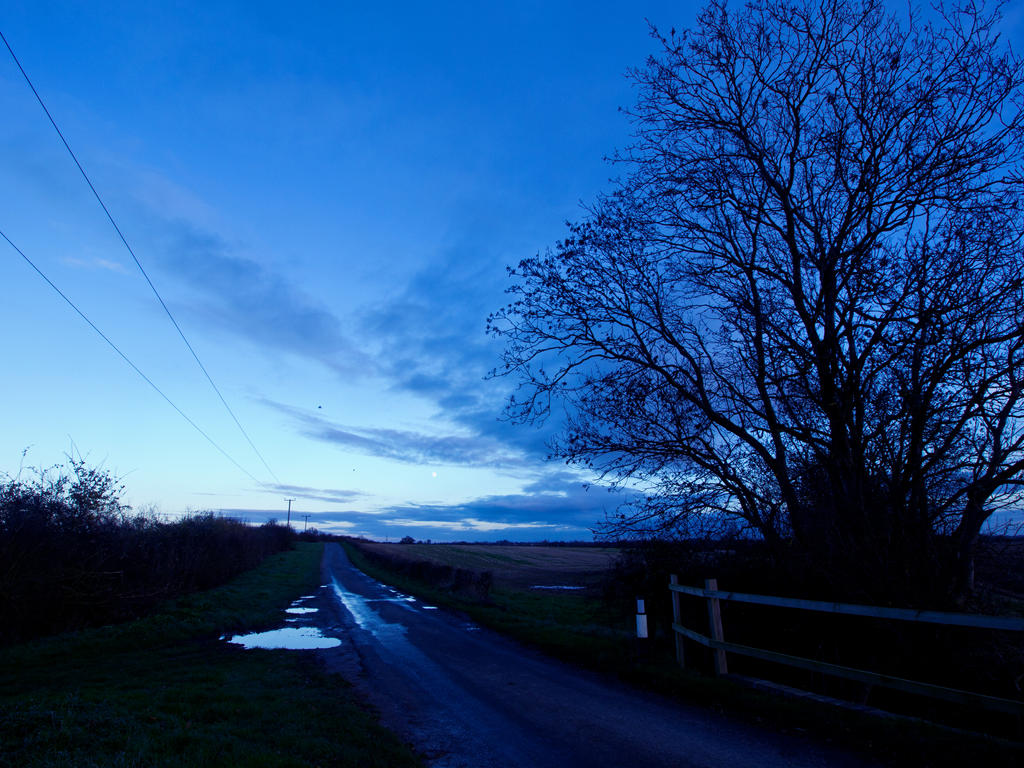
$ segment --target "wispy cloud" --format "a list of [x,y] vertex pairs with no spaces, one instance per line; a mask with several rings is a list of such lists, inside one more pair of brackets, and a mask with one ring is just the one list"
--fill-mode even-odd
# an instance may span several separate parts
[[205,324],[242,336],[254,344],[315,360],[346,376],[370,373],[375,367],[373,360],[344,332],[339,318],[283,275],[241,254],[220,236],[186,220],[162,221],[163,244],[160,250],[159,264],[173,279],[188,286],[195,295],[188,308],[199,316]]
[[343,449],[367,455],[418,465],[430,464],[501,468],[522,468],[524,459],[520,452],[505,446],[490,436],[446,434],[438,435],[400,429],[373,427],[361,427],[339,424],[309,411],[262,398],[263,404],[291,417],[300,433],[312,439],[330,444]]
[[476,240],[472,243],[451,250],[437,263],[433,263],[411,278],[400,294],[366,312],[363,323],[367,335],[381,340],[382,347],[377,356],[377,365],[391,379],[394,389],[410,392],[434,401],[443,417],[495,442],[539,462],[547,456],[549,439],[556,425],[514,425],[503,418],[504,406],[515,382],[505,379],[488,379],[488,373],[498,365],[502,345],[485,335],[486,316],[505,301],[506,274],[498,259],[482,257]]
[[412,532],[402,534],[422,538],[432,537],[481,539],[506,538],[516,540],[590,540],[597,526],[624,503],[637,500],[637,493],[626,490],[612,491],[602,486],[581,484],[578,474],[560,469],[543,474],[517,494],[491,495],[454,505],[407,505],[386,510],[380,517],[388,521],[391,530],[408,529]]
[[287,484],[273,484],[268,487],[279,493],[296,497],[296,498],[342,504],[351,502],[356,499],[367,496],[364,492],[350,489],[317,488],[313,487]]
[[[611,492],[600,486],[583,487],[575,474],[560,469],[542,476],[518,494],[484,496],[461,504],[409,504],[385,507],[374,511],[335,510],[303,511],[303,520],[308,513],[308,525],[324,530],[379,539],[396,539],[408,535],[418,539],[431,539],[440,541],[469,540],[479,541],[505,539],[521,541],[557,540],[590,540],[596,527],[621,504],[636,499],[630,491]],[[225,509],[224,514],[256,522],[283,518],[281,509]]]
[[[293,527],[304,528],[316,528],[327,532],[343,534],[362,535],[356,529],[360,522],[348,518],[349,513],[323,512],[309,512],[293,510],[291,523]],[[254,524],[261,524],[272,521],[284,524],[286,520],[286,511],[279,509],[241,508],[225,508],[217,510],[220,515]],[[350,513],[356,516],[360,513]]]
[[66,257],[61,260],[67,264],[76,267],[90,269],[99,269],[113,272],[121,274],[126,274],[130,271],[123,264],[110,260],[101,258],[85,259],[74,257]]
[[546,531],[550,534],[570,530],[570,527],[553,523],[536,521],[530,522],[512,523],[474,518],[461,518],[457,520],[432,520],[428,518],[381,518],[380,522],[385,523],[391,528],[398,530],[413,528],[418,530],[425,529],[443,532],[450,536],[466,533],[490,533],[501,532],[505,534],[515,531]]

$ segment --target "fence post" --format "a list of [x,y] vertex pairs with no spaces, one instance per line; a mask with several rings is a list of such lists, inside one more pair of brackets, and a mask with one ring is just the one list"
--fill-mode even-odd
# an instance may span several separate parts
[[[684,637],[673,628],[673,634],[675,642],[675,649],[677,661],[680,666],[685,668]],[[680,593],[671,590],[672,601],[673,619],[673,625],[682,625],[680,601]],[[671,585],[678,585],[678,576],[671,573],[670,580]]]
[[[711,639],[720,642],[724,641],[719,599],[714,597],[708,597],[708,610]],[[715,674],[720,676],[728,673],[725,649],[715,648],[713,654]],[[717,579],[705,579],[705,589],[711,591],[718,591]]]

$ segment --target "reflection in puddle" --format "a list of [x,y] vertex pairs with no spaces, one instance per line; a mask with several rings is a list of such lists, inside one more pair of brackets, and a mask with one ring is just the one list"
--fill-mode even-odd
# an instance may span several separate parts
[[312,627],[288,627],[270,631],[233,636],[229,642],[241,645],[247,649],[257,648],[270,649],[284,649],[303,650],[335,647],[341,645],[341,639],[324,636],[319,629]]
[[531,587],[531,589],[540,590],[581,590],[585,588],[581,586],[561,585],[535,585]]
[[286,613],[293,614],[303,614],[314,613],[319,610],[315,608],[295,607],[291,607],[286,609]]
[[437,606],[424,605],[422,606],[424,610],[438,610]]
[[408,642],[404,637],[406,630],[405,626],[400,623],[392,623],[387,621],[370,606],[370,602],[382,602],[396,604],[401,604],[406,601],[399,599],[391,599],[367,598],[356,593],[350,592],[335,581],[333,586],[335,594],[355,621],[361,628],[370,632],[379,640],[392,647],[399,645],[405,650],[408,646]]
[[[402,593],[398,590],[388,586],[389,587],[385,587],[386,591],[395,596],[393,600],[397,601],[416,602],[416,598],[412,596]],[[376,600],[370,599],[373,601],[380,601]],[[386,597],[384,601],[388,600]]]

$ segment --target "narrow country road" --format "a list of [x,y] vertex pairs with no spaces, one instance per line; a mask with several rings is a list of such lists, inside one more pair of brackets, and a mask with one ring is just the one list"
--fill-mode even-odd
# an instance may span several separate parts
[[331,667],[350,679],[380,711],[384,723],[409,741],[431,766],[481,768],[650,767],[774,768],[778,766],[861,766],[869,764],[808,739],[783,735],[634,689],[550,659],[442,609],[436,609],[371,579],[353,566],[339,544],[327,544],[323,562],[324,586],[318,595],[318,620],[325,632],[344,640],[340,648],[318,651]]

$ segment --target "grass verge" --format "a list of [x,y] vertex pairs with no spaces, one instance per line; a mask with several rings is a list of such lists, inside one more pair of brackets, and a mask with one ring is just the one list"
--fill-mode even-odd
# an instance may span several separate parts
[[169,602],[157,613],[134,622],[75,633],[0,651],[0,766],[290,766],[419,766],[414,755],[357,703],[347,683],[338,676],[326,673],[311,654],[293,651],[247,650],[218,641],[218,635],[280,623],[283,609],[299,595],[318,586],[321,544],[299,544],[297,549],[269,557],[262,565],[219,588]]
[[461,611],[479,623],[520,640],[562,660],[614,676],[630,684],[724,712],[783,731],[813,731],[822,739],[870,755],[890,765],[940,768],[976,764],[994,768],[1014,768],[1024,764],[1024,743],[959,731],[922,721],[878,716],[765,693],[726,679],[715,678],[682,669],[675,663],[673,647],[666,637],[641,646],[625,621],[597,599],[574,594],[541,593],[505,588],[492,590],[489,602],[476,602],[394,572],[365,557],[357,547],[343,543],[353,564],[373,577],[423,599]]

